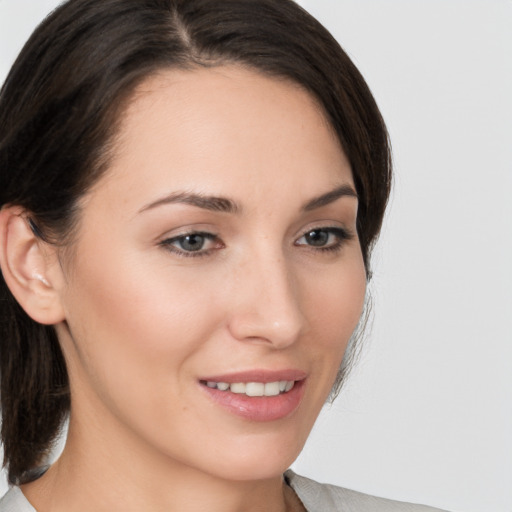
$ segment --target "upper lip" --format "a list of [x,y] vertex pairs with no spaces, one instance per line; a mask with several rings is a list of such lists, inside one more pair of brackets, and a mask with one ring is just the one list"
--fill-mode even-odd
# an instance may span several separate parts
[[306,372],[296,369],[269,370],[259,369],[231,373],[220,375],[213,375],[200,378],[201,381],[233,383],[259,382],[266,383],[280,381],[299,381],[305,379],[307,376]]

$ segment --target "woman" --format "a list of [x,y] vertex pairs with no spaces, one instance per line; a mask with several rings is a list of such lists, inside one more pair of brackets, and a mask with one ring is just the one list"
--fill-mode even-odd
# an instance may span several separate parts
[[[0,212],[2,431],[6,464],[13,487],[1,503],[0,511],[121,510],[232,511],[427,510],[312,482],[285,471],[299,453],[325,400],[340,387],[351,357],[347,346],[362,314],[372,248],[380,228],[390,187],[390,159],[385,126],[363,78],[326,30],[290,0],[71,0],[59,8],[38,28],[21,53],[2,90],[0,101]],[[48,470],[45,463],[54,438],[69,415],[68,437],[61,457]]]

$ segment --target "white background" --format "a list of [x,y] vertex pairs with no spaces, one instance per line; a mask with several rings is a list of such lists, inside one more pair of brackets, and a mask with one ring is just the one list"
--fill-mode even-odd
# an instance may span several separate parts
[[[330,29],[363,72],[385,116],[393,142],[396,173],[392,203],[374,263],[374,322],[363,357],[335,406],[325,408],[295,469],[316,479],[388,497],[431,504],[455,512],[512,512],[512,17],[512,0],[302,0],[302,4]],[[47,0],[0,0],[0,77],[4,77],[17,52],[36,24],[58,2]]]

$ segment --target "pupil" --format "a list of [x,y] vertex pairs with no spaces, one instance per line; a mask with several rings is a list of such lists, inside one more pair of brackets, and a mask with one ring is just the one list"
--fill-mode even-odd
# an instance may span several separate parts
[[315,230],[310,232],[306,235],[306,239],[308,243],[309,244],[315,246],[322,246],[327,244],[329,234],[325,231],[319,230]]
[[181,245],[184,250],[191,251],[198,251],[203,247],[204,243],[204,237],[201,235],[195,234],[193,235],[188,235],[182,240]]

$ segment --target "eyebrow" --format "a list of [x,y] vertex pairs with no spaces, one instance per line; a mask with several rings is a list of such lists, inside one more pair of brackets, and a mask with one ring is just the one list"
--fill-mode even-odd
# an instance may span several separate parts
[[[139,213],[164,205],[171,204],[185,204],[216,212],[236,214],[240,212],[241,208],[235,201],[224,197],[210,196],[194,193],[180,192],[176,192],[155,201],[143,207]],[[359,198],[352,185],[344,184],[334,189],[310,200],[302,206],[301,211],[310,211],[330,204],[340,198],[345,196]]]
[[325,206],[334,202],[338,199],[342,197],[352,197],[358,199],[358,194],[351,185],[347,184],[343,184],[333,190],[314,198],[306,203],[302,208],[303,211],[309,211]]
[[240,207],[232,200],[224,197],[208,196],[195,193],[177,192],[169,195],[147,205],[142,208],[139,213],[149,210],[162,205],[178,203],[191,205],[200,208],[216,212],[229,213],[236,213],[240,211]]

